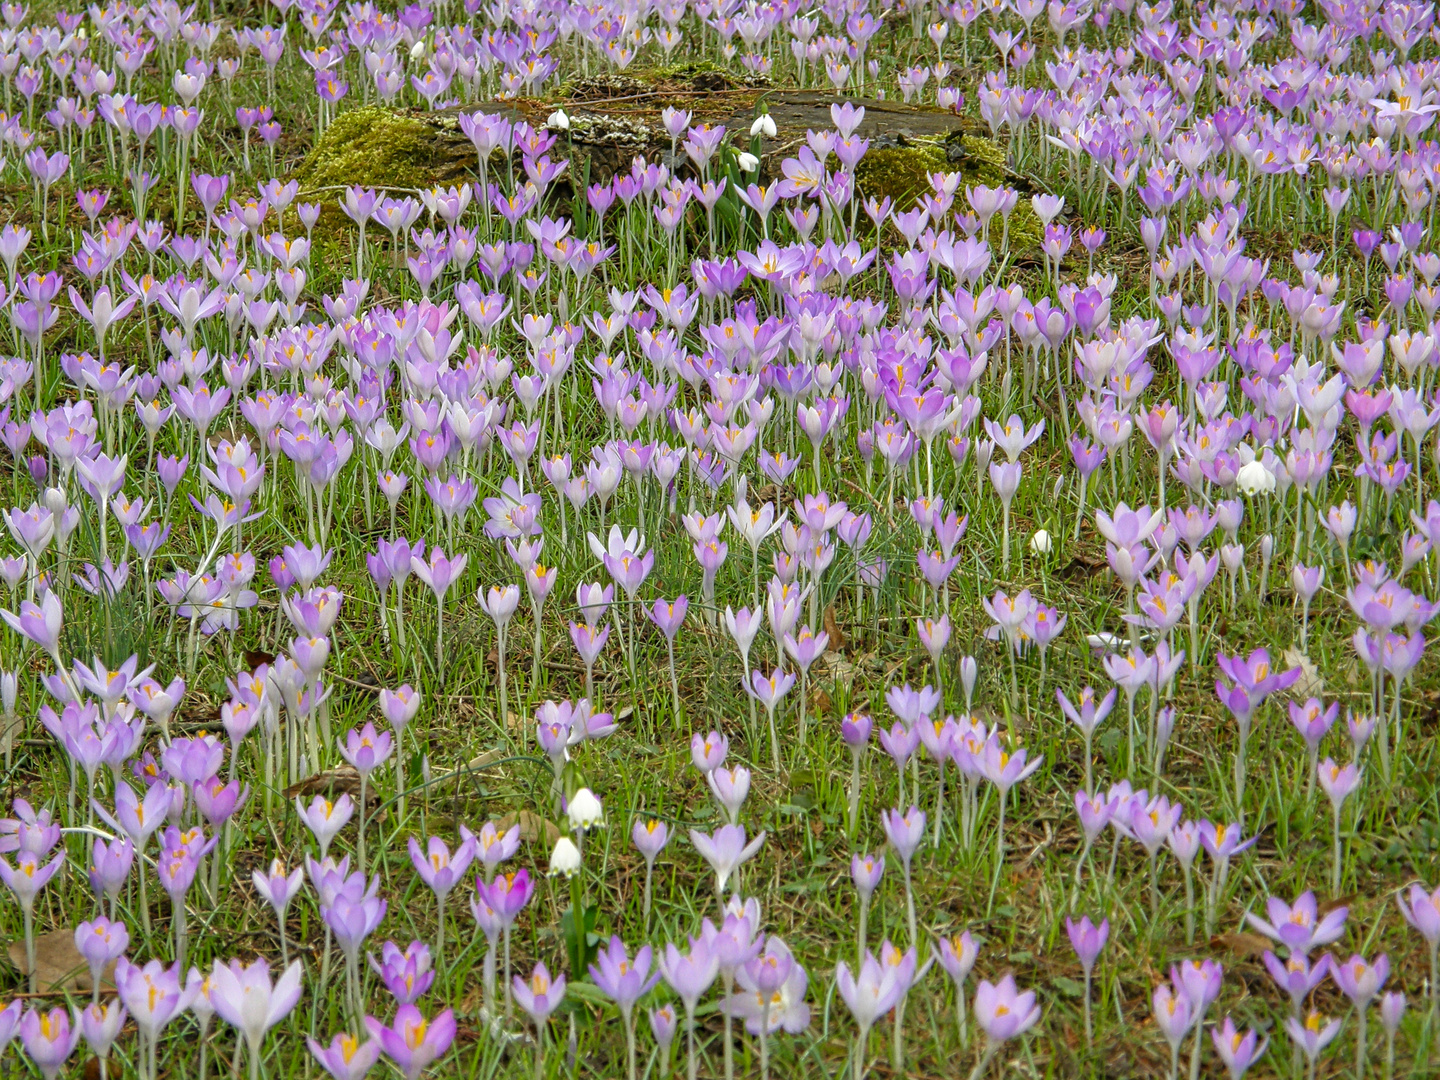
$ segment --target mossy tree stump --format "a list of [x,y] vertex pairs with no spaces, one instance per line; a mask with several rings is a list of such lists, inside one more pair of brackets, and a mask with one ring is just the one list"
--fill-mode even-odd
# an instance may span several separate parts
[[[961,172],[965,185],[1026,185],[1007,171],[1003,146],[970,130],[956,113],[933,106],[837,97],[813,91],[775,91],[760,85],[734,85],[719,71],[683,69],[681,75],[673,71],[585,78],[563,87],[561,99],[477,103],[467,108],[500,113],[539,127],[557,107],[565,109],[571,124],[551,156],[570,159],[570,168],[558,183],[564,199],[575,184],[602,182],[627,169],[636,156],[665,161],[686,175],[693,170],[681,147],[672,158],[671,139],[660,118],[665,107],[689,109],[693,123],[725,124],[737,149],[752,149],[749,127],[759,112],[768,112],[778,128],[776,137],[762,140],[760,175],[766,182],[779,178],[781,160],[796,153],[808,131],[831,128],[831,105],[843,99],[866,108],[858,133],[872,143],[856,172],[859,197],[891,198],[898,210],[908,209],[929,187],[930,172]],[[308,196],[353,185],[383,189],[415,190],[462,183],[478,177],[478,163],[473,146],[458,127],[458,110],[431,112],[366,106],[339,114],[294,174]],[[1041,230],[1025,199],[1009,222],[1012,249],[1038,247]]]

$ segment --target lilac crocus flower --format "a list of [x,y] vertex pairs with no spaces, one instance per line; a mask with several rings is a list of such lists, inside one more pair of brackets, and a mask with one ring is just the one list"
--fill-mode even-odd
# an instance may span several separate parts
[[79,1016],[80,1031],[90,1049],[103,1064],[108,1059],[111,1048],[128,1018],[128,1012],[114,999],[102,1005],[96,1002],[82,1010]]
[[452,853],[448,845],[439,837],[430,837],[424,850],[412,836],[409,840],[409,855],[417,874],[438,896],[445,896],[464,877],[476,853],[476,842],[472,839],[465,840]]
[[694,1037],[694,1013],[699,1001],[714,982],[719,972],[719,962],[711,948],[701,939],[690,938],[688,953],[682,953],[672,944],[667,944],[659,963],[660,971],[666,982],[681,999],[686,1012],[689,1071],[692,1080],[696,1077],[697,1066]]
[[750,770],[738,765],[733,769],[721,767],[709,773],[706,778],[712,794],[727,814],[732,825],[738,824],[739,815],[750,789],[751,775]]
[[849,833],[854,835],[858,821],[861,776],[860,772],[861,760],[868,745],[873,726],[872,718],[866,713],[852,712],[843,717],[840,724],[842,738],[851,751],[852,761],[852,769],[848,795],[849,799]]
[[326,857],[331,840],[349,823],[356,806],[348,793],[343,793],[333,802],[317,794],[308,808],[304,807],[297,795],[295,806],[301,819],[314,836],[320,847],[322,862]]
[[716,876],[716,894],[723,906],[725,888],[732,874],[758,852],[766,837],[766,833],[762,831],[747,843],[746,830],[738,824],[726,824],[709,835],[692,828],[689,834],[692,843],[707,862]]
[[603,993],[616,1003],[622,1017],[626,1036],[628,1075],[633,1080],[636,1074],[636,1062],[633,1008],[638,1000],[652,989],[660,978],[659,970],[651,975],[652,953],[650,946],[643,946],[632,959],[619,936],[612,936],[607,947],[597,953],[596,962],[588,967],[591,978]]
[[190,1005],[193,995],[182,982],[179,963],[168,968],[155,959],[141,967],[122,956],[117,960],[114,975],[115,984],[120,1000],[135,1022],[143,1038],[153,1045],[164,1027]]
[[1318,1012],[1313,1010],[1305,1016],[1303,1021],[1293,1015],[1285,1020],[1284,1029],[1298,1048],[1302,1051],[1312,1067],[1321,1053],[1339,1034],[1342,1026],[1340,1019],[1328,1020]]
[[414,941],[403,952],[391,941],[385,941],[381,948],[381,959],[378,963],[373,954],[367,954],[367,961],[390,993],[400,1004],[413,1004],[431,989],[435,978],[428,946],[421,941]]
[[102,895],[109,899],[112,917],[120,892],[128,879],[134,860],[135,846],[127,836],[107,843],[97,837],[92,848],[92,864],[88,874],[91,887],[98,897]]
[[267,961],[261,957],[248,966],[235,959],[227,965],[216,964],[211,975],[209,999],[218,1015],[234,1027],[245,1040],[252,1061],[259,1061],[265,1034],[288,1015],[301,998],[302,966],[299,960],[289,965],[277,981],[272,984]]
[[1092,745],[1094,732],[1111,712],[1116,700],[1116,690],[1112,688],[1106,696],[1097,702],[1093,688],[1087,686],[1082,689],[1078,709],[1069,700],[1061,690],[1057,689],[1056,698],[1065,716],[1081,730],[1085,741],[1086,790],[1093,790],[1093,762]]
[[391,1026],[386,1026],[372,1016],[365,1016],[365,1023],[373,1038],[407,1080],[416,1080],[429,1065],[444,1056],[454,1041],[456,1026],[453,1011],[446,1009],[428,1021],[415,1005],[401,1004]]
[[1174,1077],[1177,1073],[1180,1046],[1196,1019],[1189,996],[1182,992],[1176,992],[1169,984],[1161,983],[1154,991],[1152,997],[1152,1012],[1157,1028],[1170,1046],[1171,1054],[1170,1076]]
[[796,1035],[810,1025],[810,1009],[805,1000],[808,987],[808,976],[781,937],[771,935],[766,941],[764,950],[739,969],[735,977],[740,989],[720,1004],[727,1015],[744,1019],[746,1030],[762,1039],[762,1057],[766,1051],[766,1037],[779,1029]]
[[307,1045],[321,1067],[335,1080],[363,1080],[378,1061],[382,1050],[381,1044],[377,1039],[371,1038],[362,1043],[347,1033],[334,1035],[328,1047],[323,1046],[313,1038],[307,1038]]
[[543,1042],[543,1032],[550,1016],[564,998],[566,990],[566,978],[563,974],[553,979],[544,963],[537,963],[528,980],[516,975],[512,983],[515,999],[535,1024]]
[[436,653],[438,670],[444,672],[443,627],[445,597],[451,587],[462,575],[468,562],[468,554],[462,554],[447,559],[443,550],[437,545],[431,549],[428,562],[412,555],[411,565],[414,573],[435,595],[437,606],[437,620]]
[[63,620],[63,615],[59,597],[53,592],[46,592],[38,605],[27,600],[21,603],[19,616],[5,610],[0,610],[0,616],[14,631],[33,643],[44,652],[58,665],[63,665],[59,651],[59,642]]
[[75,942],[77,950],[86,960],[91,976],[93,1000],[98,1000],[102,974],[107,966],[125,953],[130,943],[129,933],[123,923],[114,922],[103,917],[98,917],[94,920],[80,923],[75,930]]
[[698,732],[694,733],[691,740],[691,759],[696,768],[704,774],[708,774],[723,764],[728,753],[729,740],[719,732],[713,730],[707,735],[702,735]]
[[771,737],[772,765],[776,772],[780,772],[781,762],[778,733],[775,723],[775,712],[781,700],[795,684],[795,676],[783,670],[773,671],[768,677],[758,670],[750,672],[750,677],[745,687],[746,691],[766,709]]
[[1226,1068],[1230,1080],[1240,1080],[1254,1062],[1264,1054],[1268,1046],[1268,1038],[1262,1038],[1257,1030],[1252,1028],[1242,1036],[1231,1018],[1227,1016],[1220,1026],[1211,1029],[1211,1037],[1218,1056]]
[[33,921],[35,902],[39,894],[65,863],[65,853],[62,849],[47,864],[31,851],[19,851],[13,867],[7,860],[0,859],[0,879],[14,894],[22,909],[26,950],[26,969],[29,974],[30,993],[34,993],[38,990]]
[[1329,974],[1331,957],[1323,954],[1315,964],[1310,964],[1306,956],[1295,951],[1283,962],[1267,949],[1262,958],[1268,972],[1278,987],[1290,996],[1295,1014],[1299,1015],[1308,996]]
[[1090,1003],[1090,986],[1096,961],[1109,938],[1109,919],[1103,919],[1097,927],[1086,915],[1077,922],[1067,916],[1065,922],[1066,930],[1073,948],[1082,966],[1085,983],[1084,997],[1087,1045],[1093,1040],[1093,1031]]
[[19,1036],[26,1054],[40,1071],[45,1080],[56,1080],[81,1038],[81,1031],[78,1014],[57,1007],[45,1012],[33,1007],[25,1014],[19,1025]]
[[858,973],[854,973],[843,959],[836,968],[836,986],[855,1020],[858,1030],[856,1053],[863,1058],[870,1031],[877,1022],[895,1007],[905,990],[904,984],[898,979],[895,971],[887,967],[883,968],[872,952],[862,952]]
[[899,808],[882,812],[882,824],[890,845],[900,857],[906,884],[907,906],[907,917],[911,933],[911,941],[915,940],[916,920],[911,875],[911,862],[916,851],[923,840],[926,827],[926,814],[913,804],[907,812],[902,813]]
[[688,597],[681,595],[672,601],[657,599],[652,606],[643,609],[648,619],[660,630],[666,641],[670,677],[672,692],[672,706],[677,717],[681,714],[681,704],[674,657],[674,642],[688,611]]
[[962,1045],[968,1044],[967,1019],[964,985],[972,970],[979,954],[979,946],[968,930],[953,937],[941,937],[938,960],[955,985],[957,1001],[957,1016]]
[[1313,892],[1307,891],[1299,896],[1292,905],[1275,896],[1268,898],[1266,904],[1267,918],[1263,919],[1252,913],[1247,913],[1246,920],[1259,932],[1290,949],[1292,953],[1303,955],[1334,942],[1342,935],[1348,914],[1348,907],[1336,907],[1323,916],[1319,915],[1317,900]]
[[985,1053],[987,1062],[1004,1042],[1029,1030],[1039,1021],[1041,1015],[1034,991],[1019,992],[1013,977],[1008,973],[996,984],[982,980],[977,988],[974,1007],[976,1021],[987,1037]]
[[283,864],[278,858],[271,862],[268,872],[253,871],[252,879],[257,892],[275,913],[280,932],[283,960],[288,968],[288,946],[285,933],[286,910],[304,884],[304,871],[298,867],[287,875]]
[[1436,980],[1440,971],[1440,887],[1430,893],[1420,884],[1412,884],[1407,895],[1397,896],[1396,901],[1405,920],[1426,942],[1430,955],[1432,998],[1432,1005],[1440,1009],[1440,983]]

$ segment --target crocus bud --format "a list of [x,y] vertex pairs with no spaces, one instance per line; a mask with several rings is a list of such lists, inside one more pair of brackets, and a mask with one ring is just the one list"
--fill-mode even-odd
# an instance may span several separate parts
[[649,1015],[650,1025],[662,1057],[668,1063],[678,1024],[678,1017],[674,1007],[667,1005],[652,1010]]
[[711,731],[708,735],[703,736],[698,733],[693,734],[691,744],[692,762],[696,768],[704,774],[708,774],[723,764],[728,752],[728,740],[717,731]]
[[843,718],[841,724],[841,736],[854,753],[859,753],[866,746],[873,730],[873,722],[868,714],[860,713],[850,713]]
[[885,868],[885,860],[883,855],[869,856],[858,855],[852,857],[851,875],[856,889],[867,900],[878,886]]
[[1173,707],[1168,706],[1158,711],[1156,718],[1157,730],[1155,752],[1155,763],[1157,774],[1163,771],[1164,756],[1174,727],[1175,717],[1175,711]]
[[959,665],[963,692],[965,700],[965,705],[967,713],[971,711],[974,689],[978,675],[978,665],[974,657],[968,655],[961,658]]
[[1380,998],[1380,1009],[1381,1021],[1389,1037],[1393,1039],[1400,1025],[1407,1007],[1407,1001],[1403,992],[1387,992]]

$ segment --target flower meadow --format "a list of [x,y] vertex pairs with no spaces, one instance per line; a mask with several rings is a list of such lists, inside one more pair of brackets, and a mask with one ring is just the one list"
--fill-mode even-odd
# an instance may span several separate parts
[[[115,3],[75,11],[0,3],[0,732],[5,781],[0,824],[0,1073],[45,1077],[696,1077],[1430,1076],[1440,1060],[1440,684],[1425,634],[1440,605],[1440,250],[1435,241],[1440,40],[1434,4],[1381,0],[899,2],[888,0],[433,0],[392,11],[367,2]],[[308,182],[343,132],[430,131],[402,183],[365,174],[398,140],[381,134],[339,184]]]

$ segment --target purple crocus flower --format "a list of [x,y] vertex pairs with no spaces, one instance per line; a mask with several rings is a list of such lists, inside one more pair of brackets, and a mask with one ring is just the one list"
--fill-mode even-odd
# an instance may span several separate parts
[[34,1007],[25,1014],[19,1025],[19,1036],[26,1054],[40,1071],[45,1080],[56,1080],[81,1038],[79,1015],[57,1006],[46,1013]]
[[1019,992],[1012,975],[1006,974],[997,985],[983,980],[977,988],[974,1009],[977,1022],[987,1037],[987,1054],[991,1054],[1005,1041],[1029,1030],[1040,1018],[1040,1011],[1034,991]]
[[373,1038],[361,1043],[347,1033],[334,1035],[328,1047],[322,1045],[312,1038],[308,1038],[307,1042],[312,1054],[333,1080],[362,1080],[378,1061],[382,1048],[381,1043]]
[[116,962],[114,981],[120,1000],[134,1020],[143,1037],[153,1043],[165,1026],[190,1005],[193,996],[182,982],[180,964],[166,968],[159,960],[153,960],[141,967],[122,956]]
[[322,915],[340,947],[352,964],[358,959],[360,949],[364,941],[379,925],[388,910],[388,903],[372,894],[378,886],[378,878],[366,895],[353,897],[342,891],[337,893],[330,904],[322,908]]
[[107,843],[97,838],[94,842],[92,852],[92,864],[89,871],[90,884],[97,896],[103,895],[109,899],[113,916],[119,894],[127,880],[133,864],[135,849],[134,843],[127,836]]
[[719,972],[719,961],[709,946],[701,939],[690,938],[688,953],[682,953],[672,944],[667,944],[659,963],[660,971],[666,982],[681,999],[686,1012],[688,1049],[693,1074],[695,1056],[694,1033],[694,1013],[699,1001],[714,982]]
[[808,988],[808,976],[782,938],[772,935],[766,940],[764,951],[739,968],[735,977],[740,990],[721,1003],[721,1008],[727,1015],[743,1019],[748,1032],[762,1038],[780,1029],[796,1035],[810,1025],[810,1009],[805,999]]
[[1339,1034],[1342,1026],[1340,1019],[1330,1020],[1313,1010],[1305,1016],[1303,1021],[1295,1016],[1287,1017],[1283,1028],[1312,1065],[1317,1061],[1320,1054]]
[[321,852],[321,861],[326,858],[331,841],[349,822],[354,812],[355,804],[348,793],[343,793],[333,802],[317,794],[307,809],[297,796],[295,805],[297,813],[315,837]]
[[261,957],[248,966],[235,959],[227,965],[215,964],[210,980],[209,1000],[217,1014],[243,1036],[253,1061],[259,1059],[265,1034],[288,1015],[299,1001],[302,990],[302,965],[298,960],[290,965],[272,985],[267,961]]
[[1257,931],[1288,948],[1293,953],[1305,955],[1317,948],[1321,948],[1338,940],[1343,932],[1349,909],[1343,906],[1337,907],[1321,917],[1318,911],[1318,903],[1313,892],[1307,891],[1299,896],[1292,905],[1275,896],[1268,898],[1266,902],[1267,919],[1263,919],[1252,913],[1247,913],[1246,919]]
[[653,953],[648,945],[641,948],[632,960],[619,936],[612,936],[608,947],[599,951],[596,964],[589,965],[589,973],[600,990],[615,1002],[621,1013],[626,1035],[628,1074],[633,1079],[636,1074],[636,1061],[633,1010],[638,999],[650,991],[659,980],[660,972],[650,974]]
[[14,631],[34,644],[49,656],[58,666],[63,664],[59,651],[59,642],[63,620],[63,615],[59,598],[54,592],[46,592],[38,605],[27,600],[21,603],[19,616],[5,610],[0,610],[0,616]]
[[364,778],[388,760],[393,750],[393,740],[390,732],[377,732],[373,723],[367,722],[362,729],[349,729],[344,745],[337,742],[338,753]]
[[550,1016],[564,998],[566,990],[566,977],[562,974],[552,979],[547,967],[543,963],[537,963],[528,980],[515,975],[512,984],[515,999],[542,1033]]
[[388,992],[401,1004],[413,1004],[431,988],[435,978],[428,946],[419,941],[414,941],[402,952],[394,942],[385,941],[381,949],[381,959],[378,963],[372,953],[367,958],[369,965],[380,977]]
[[745,827],[735,824],[726,824],[709,835],[692,828],[689,834],[692,843],[707,862],[716,876],[716,895],[723,903],[725,887],[734,872],[757,853],[767,835],[763,831],[747,843]]
[[1261,1038],[1259,1033],[1254,1027],[1242,1036],[1228,1015],[1221,1024],[1211,1030],[1211,1037],[1218,1056],[1226,1068],[1230,1080],[1240,1080],[1254,1062],[1264,1054],[1268,1046],[1268,1038]]
[[862,953],[858,973],[853,973],[845,961],[839,961],[836,972],[837,988],[855,1020],[859,1031],[859,1044],[862,1048],[866,1044],[869,1031],[879,1020],[893,1009],[907,988],[891,967],[883,967],[871,952]]
[[125,953],[130,943],[129,933],[124,924],[100,917],[92,921],[81,922],[75,931],[75,942],[77,950],[85,959],[89,967],[94,994],[98,997],[102,973],[109,964]]
[[691,746],[692,763],[704,774],[708,774],[723,764],[729,749],[729,740],[719,732],[713,730],[707,735],[701,735],[698,731],[692,735]]
[[409,841],[409,855],[418,875],[438,896],[443,897],[464,877],[475,855],[476,845],[473,839],[464,840],[452,854],[448,845],[439,837],[430,837],[423,852],[415,838],[411,837]]
[[429,1021],[413,1004],[401,1004],[392,1024],[389,1028],[373,1017],[365,1016],[365,1023],[374,1040],[408,1080],[416,1080],[429,1065],[443,1056],[450,1048],[456,1034],[456,1024],[452,1010],[446,1009]]

